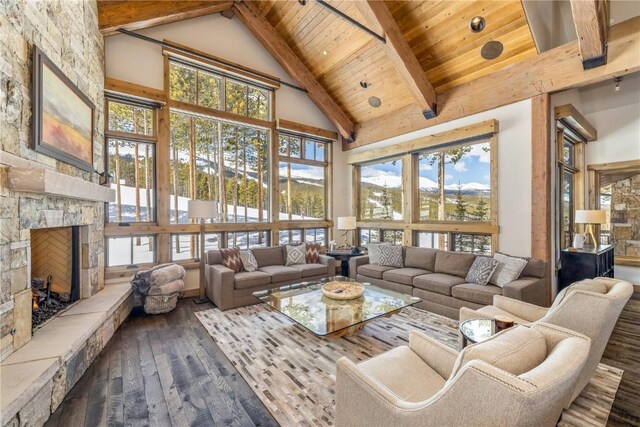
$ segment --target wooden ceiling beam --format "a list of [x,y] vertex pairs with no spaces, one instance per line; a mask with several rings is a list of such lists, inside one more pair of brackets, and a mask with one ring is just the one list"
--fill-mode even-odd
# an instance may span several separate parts
[[105,0],[98,0],[98,13],[99,29],[104,36],[116,35],[118,29],[137,30],[159,25],[166,24],[205,15],[226,11],[232,8],[233,1],[229,0],[186,1],[165,1]]
[[424,118],[430,119],[436,116],[437,112],[436,94],[432,85],[429,81],[417,58],[411,49],[403,34],[384,1],[375,0],[357,1],[356,3],[360,11],[375,31],[384,33],[387,42],[383,44],[386,54],[416,100],[422,111]]
[[307,90],[309,97],[336,127],[341,135],[348,141],[353,141],[355,137],[355,125],[352,121],[320,84],[309,70],[274,28],[261,13],[253,1],[242,1],[233,4],[233,9],[236,15],[245,25],[254,36],[291,77],[302,87]]
[[577,41],[573,41],[528,59],[439,94],[439,115],[426,123],[415,104],[407,106],[373,120],[369,120],[358,124],[358,140],[352,144],[343,144],[343,150],[348,150],[475,114],[527,99],[546,93],[553,93],[569,89],[585,86],[640,71],[640,17],[635,17],[609,28],[609,36],[608,49],[610,54],[607,66],[583,70]]
[[586,70],[606,64],[607,60],[607,35],[609,23],[609,0],[571,0],[570,2],[574,24],[578,38],[578,42],[584,70]]

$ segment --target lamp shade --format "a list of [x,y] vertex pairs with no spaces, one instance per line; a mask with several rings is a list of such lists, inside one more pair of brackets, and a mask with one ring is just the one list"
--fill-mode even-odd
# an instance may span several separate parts
[[338,217],[338,221],[337,226],[339,230],[352,230],[356,229],[356,217],[352,216],[347,216],[349,217]]
[[602,224],[606,222],[606,210],[576,210],[575,215],[575,223],[584,224]]
[[200,200],[188,200],[188,214],[189,218],[199,219],[202,218],[213,218],[217,217],[218,213],[218,205],[216,201]]

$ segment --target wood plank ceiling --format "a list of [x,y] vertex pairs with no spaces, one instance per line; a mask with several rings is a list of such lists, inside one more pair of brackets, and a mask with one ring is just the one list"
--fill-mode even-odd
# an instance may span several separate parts
[[[407,84],[390,59],[381,41],[312,0],[303,5],[297,0],[262,0],[256,3],[260,12],[341,108],[354,123],[362,123],[411,105],[420,108]],[[386,0],[385,3],[434,89],[439,93],[486,75],[535,55],[536,49],[520,0],[434,0],[408,1]],[[98,4],[101,31],[108,36],[117,28],[138,29],[231,8],[232,1],[110,1],[100,0]],[[354,0],[327,0],[331,5],[363,24],[374,28]],[[500,41],[505,48],[497,59],[486,60],[481,57],[481,49],[488,41]],[[469,28],[470,19],[477,16],[485,17],[486,26],[483,31],[474,34]],[[381,100],[381,105],[375,109],[368,101],[373,95]],[[362,80],[368,84],[367,90],[361,87]]]
[[[535,46],[520,0],[482,1],[457,1],[437,0],[405,1],[385,1],[388,7],[434,88],[440,92],[467,82],[537,54]],[[262,13],[344,111],[357,123],[369,120],[414,103],[413,97],[385,53],[380,41],[336,15],[314,1],[310,1],[304,6],[297,1],[285,0],[266,0],[260,2],[259,7]],[[329,0],[330,4],[361,23],[368,23],[354,1]],[[505,50],[496,60],[485,60],[479,55],[483,44],[493,40],[501,41]],[[467,25],[474,16],[484,16],[487,26],[481,33],[472,33]],[[383,101],[379,108],[370,107],[368,100],[373,95]],[[362,89],[360,81],[366,81],[370,87]]]

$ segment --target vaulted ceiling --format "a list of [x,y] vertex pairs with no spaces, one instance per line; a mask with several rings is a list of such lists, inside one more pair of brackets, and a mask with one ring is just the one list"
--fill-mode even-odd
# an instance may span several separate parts
[[[446,100],[450,93],[482,77],[536,56],[537,51],[521,0],[388,0],[384,1],[366,0],[280,0],[242,1],[220,0],[198,1],[129,1],[98,0],[99,25],[105,35],[113,34],[119,28],[133,30],[217,12],[231,18],[235,14],[322,110],[348,141],[353,138],[355,130],[399,111],[420,113],[427,121],[437,113],[437,100],[441,93]],[[585,69],[606,63],[606,27],[608,23],[606,0],[587,2],[572,0],[575,24],[586,32],[580,39],[580,51]],[[482,53],[489,43],[502,48],[493,59],[486,59]],[[485,27],[479,32],[471,31],[470,22],[475,17],[483,17]],[[589,65],[586,53],[590,47],[596,54],[595,62]],[[339,15],[336,10],[356,21],[360,26]],[[372,106],[372,96],[379,99],[379,106]],[[477,93],[479,97],[492,96],[486,93]]]
[[[420,1],[389,1],[385,2],[431,83],[437,92],[459,85],[523,59],[536,54],[536,48],[528,26],[520,0],[494,1],[464,1],[424,0]],[[379,116],[414,102],[414,98],[386,54],[381,41],[345,20],[316,2],[310,1],[304,6],[297,1],[267,0],[259,3],[259,9],[329,93],[355,122],[362,122]],[[356,2],[332,0],[330,4],[359,22],[368,25],[368,20],[362,14]],[[501,41],[505,50],[496,60],[484,60],[480,53],[482,46],[490,40]],[[469,31],[469,21],[476,16],[484,16],[487,28],[477,34]],[[382,102],[379,108],[371,107],[368,102],[370,96],[377,96]],[[360,81],[366,81],[370,87],[362,89]]]

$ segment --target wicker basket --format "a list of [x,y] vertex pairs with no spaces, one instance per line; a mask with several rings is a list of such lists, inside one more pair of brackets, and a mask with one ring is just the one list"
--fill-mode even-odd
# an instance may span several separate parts
[[172,311],[176,306],[177,302],[180,292],[175,292],[170,294],[162,295],[147,295],[145,301],[144,306],[144,310],[146,314],[157,314],[166,313]]

